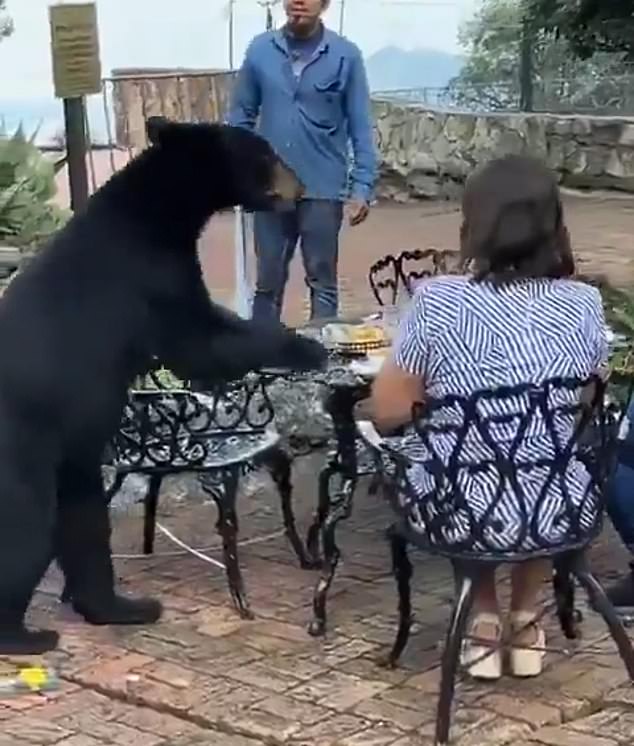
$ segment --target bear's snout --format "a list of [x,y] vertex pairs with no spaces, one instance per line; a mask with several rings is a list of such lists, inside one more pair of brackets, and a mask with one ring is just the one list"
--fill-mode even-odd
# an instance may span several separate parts
[[305,192],[304,186],[300,181],[294,171],[281,161],[277,160],[274,167],[273,178],[271,189],[271,196],[285,202],[295,202],[301,199]]

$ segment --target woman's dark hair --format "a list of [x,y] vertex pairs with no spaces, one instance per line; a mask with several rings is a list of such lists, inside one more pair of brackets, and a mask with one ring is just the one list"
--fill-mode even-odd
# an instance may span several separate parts
[[463,199],[463,223],[461,229],[461,250],[464,259],[472,264],[475,279],[502,282],[526,278],[560,278],[574,275],[575,269],[569,236],[563,220],[563,211],[558,185],[552,172],[537,159],[518,156],[507,156],[490,162],[479,168],[467,179]]

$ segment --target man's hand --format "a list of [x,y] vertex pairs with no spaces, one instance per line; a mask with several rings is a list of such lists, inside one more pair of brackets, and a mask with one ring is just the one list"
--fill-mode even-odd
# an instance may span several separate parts
[[367,217],[369,213],[369,204],[363,200],[350,200],[347,205],[347,211],[349,223],[352,227],[361,224]]

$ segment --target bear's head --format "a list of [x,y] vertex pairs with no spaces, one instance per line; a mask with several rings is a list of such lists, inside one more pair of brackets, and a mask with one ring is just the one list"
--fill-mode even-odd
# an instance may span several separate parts
[[172,158],[178,159],[184,167],[190,167],[198,176],[197,183],[201,184],[200,175],[207,173],[216,177],[203,180],[210,211],[240,205],[249,210],[281,209],[301,198],[305,189],[295,174],[274,151],[267,141],[257,134],[241,128],[225,125],[205,123],[177,123],[162,117],[150,117],[147,122],[147,134],[150,144]]

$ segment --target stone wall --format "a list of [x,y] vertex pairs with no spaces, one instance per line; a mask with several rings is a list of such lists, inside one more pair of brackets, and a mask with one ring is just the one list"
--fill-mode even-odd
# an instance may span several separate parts
[[[466,175],[477,165],[493,157],[509,153],[530,154],[543,158],[557,173],[563,185],[575,188],[610,189],[634,192],[634,118],[594,117],[583,115],[519,114],[474,114],[436,111],[417,106],[376,100],[373,104],[381,166],[378,196],[399,201],[429,198],[454,198],[459,195]],[[118,146],[134,151],[146,146],[145,121],[149,116],[160,114],[179,121],[218,121],[226,114],[235,73],[227,71],[147,68],[114,70],[110,79],[115,119],[115,141]]]
[[381,176],[378,191],[380,197],[401,201],[429,198],[453,198],[459,195],[464,179],[477,164],[503,154],[530,154],[544,159],[557,173],[562,184],[571,188],[614,189],[634,193],[634,118],[594,117],[577,115],[563,116],[544,114],[490,114],[480,115],[432,111],[419,106],[399,105],[377,100],[374,104],[377,140],[381,161]]

